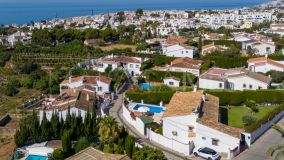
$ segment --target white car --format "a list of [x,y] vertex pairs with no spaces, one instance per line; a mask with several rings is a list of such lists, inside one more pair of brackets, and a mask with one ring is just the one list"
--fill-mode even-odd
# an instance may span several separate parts
[[193,152],[194,155],[197,156],[204,158],[208,160],[220,160],[221,158],[221,156],[214,150],[207,147],[198,148],[196,147]]

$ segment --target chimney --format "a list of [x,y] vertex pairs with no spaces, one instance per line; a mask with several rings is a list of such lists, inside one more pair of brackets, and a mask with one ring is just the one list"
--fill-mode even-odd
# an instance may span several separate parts
[[268,59],[268,54],[265,54],[265,58]]
[[203,102],[207,101],[206,100],[206,94],[207,93],[203,92],[202,99]]
[[73,93],[76,93],[76,89],[73,89]]
[[197,85],[194,85],[193,92],[197,92]]
[[269,73],[268,77],[271,78],[271,75]]
[[69,83],[72,83],[72,78],[73,77],[69,76]]
[[86,96],[86,100],[89,101],[90,100],[89,95],[88,93]]

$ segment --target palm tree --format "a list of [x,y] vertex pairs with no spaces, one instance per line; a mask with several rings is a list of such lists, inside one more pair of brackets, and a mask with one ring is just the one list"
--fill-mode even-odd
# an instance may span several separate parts
[[[274,160],[283,160],[284,158],[284,144],[280,144],[280,145],[273,146],[268,149],[266,153],[267,156]],[[279,132],[279,134],[280,132],[283,138],[284,136],[284,130],[283,126],[277,125],[273,125],[272,128],[273,128]]]
[[119,126],[118,125],[116,121],[113,117],[107,116],[100,120],[100,121],[98,125],[99,129],[98,133],[100,137],[101,140],[104,141],[112,142],[116,140],[122,132],[122,128]]

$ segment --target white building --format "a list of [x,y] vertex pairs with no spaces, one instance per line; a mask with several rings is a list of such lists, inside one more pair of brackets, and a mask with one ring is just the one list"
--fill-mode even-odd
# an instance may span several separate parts
[[284,34],[284,23],[273,23],[270,25],[270,29],[268,31],[269,33],[280,34],[278,35],[283,36]]
[[199,76],[200,74],[200,69],[202,65],[202,62],[197,60],[195,60],[191,58],[185,57],[181,57],[183,58],[176,58],[176,59],[172,61],[170,65],[159,66],[155,67],[156,70],[163,71],[181,72],[190,73],[196,76]]
[[275,53],[275,49],[276,47],[274,43],[275,42],[264,42],[252,40],[248,40],[250,41],[246,41],[242,43],[242,49],[244,50],[248,50],[250,47],[251,49],[255,55],[262,55],[269,54],[273,54]]
[[168,86],[171,87],[179,87],[180,85],[180,79],[175,77],[167,77],[163,79],[163,83]]
[[99,95],[104,95],[102,94],[110,93],[110,86],[112,79],[108,77],[102,76],[82,76],[78,77],[69,77],[69,79],[68,80],[64,80],[60,85],[60,94],[66,93],[64,92],[69,89],[74,89],[82,87],[86,87],[91,88]]
[[268,58],[267,55],[265,57],[253,58],[252,58],[247,61],[248,65],[248,69],[253,72],[257,72],[266,73],[272,70],[277,71],[284,72],[284,61],[276,61]]
[[228,49],[228,47],[220,45],[215,45],[214,43],[212,44],[207,44],[209,45],[202,46],[201,54],[204,55],[209,54],[216,51],[224,51]]
[[56,113],[59,117],[60,120],[61,118],[65,121],[69,111],[70,115],[81,116],[84,120],[84,118],[89,110],[91,114],[93,110],[96,103],[96,92],[90,89],[84,88],[82,89],[70,89],[66,90],[66,92],[58,97],[54,98],[48,98],[43,102],[43,106],[42,110],[40,110],[39,114],[39,118],[40,122],[42,121],[44,113],[46,114],[46,118],[50,121],[52,117],[52,115]]
[[173,96],[170,102],[167,107],[163,116],[163,136],[174,140],[184,144],[189,144],[194,143],[194,147],[209,147],[217,151],[217,152],[227,154],[228,159],[233,157],[239,153],[240,143],[240,139],[242,130],[235,128],[227,126],[219,122],[219,98],[211,95],[206,95],[202,93],[202,91],[194,92],[176,92]]
[[140,68],[142,64],[146,59],[145,59],[138,57],[120,56],[116,56],[110,55],[112,56],[108,56],[98,59],[95,63],[93,69],[100,72],[105,72],[106,68],[111,67],[112,69],[113,70],[117,68],[121,69],[127,72],[129,75],[133,76],[140,75],[141,73]]
[[12,34],[7,37],[7,42],[8,42],[10,46],[16,46],[14,45],[18,42],[20,42],[24,44],[29,43],[31,40],[31,36],[30,36],[26,33],[18,31],[18,32]]
[[270,85],[272,79],[264,75],[249,71],[244,68],[223,69],[221,68],[211,68],[206,72],[202,74],[199,78],[199,88],[208,89],[219,89],[240,90],[251,90],[264,89],[268,89]]
[[185,45],[181,44],[173,44],[175,45],[163,46],[162,49],[162,54],[163,54],[170,57],[186,57],[193,58],[195,53],[195,47]]

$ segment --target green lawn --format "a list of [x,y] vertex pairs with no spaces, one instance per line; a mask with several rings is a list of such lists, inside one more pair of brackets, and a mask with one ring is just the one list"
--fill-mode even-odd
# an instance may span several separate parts
[[228,107],[221,107],[221,121],[226,124],[233,127],[242,128],[244,127],[244,125],[242,121],[242,117],[246,115],[253,114],[259,119],[263,118],[266,114],[273,110],[275,108],[272,106],[259,106],[259,112],[255,113],[252,113],[252,111],[250,109],[243,106],[230,106]]

